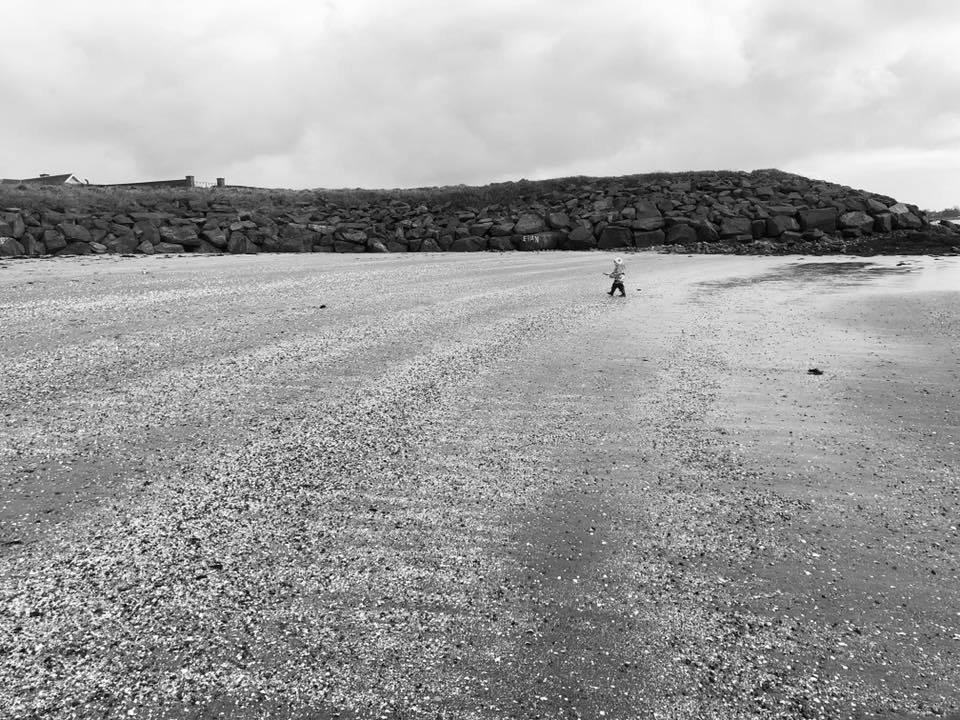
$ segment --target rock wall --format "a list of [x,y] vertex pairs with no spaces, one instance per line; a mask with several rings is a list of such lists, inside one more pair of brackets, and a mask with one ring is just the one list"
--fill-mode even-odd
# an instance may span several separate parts
[[0,257],[107,253],[438,252],[565,250],[655,248],[670,252],[778,253],[907,252],[960,252],[960,227],[950,224],[931,225],[917,207],[877,194],[773,170],[749,172],[686,173],[615,178],[580,178],[511,184],[500,201],[486,203],[449,200],[439,188],[432,198],[429,191],[293,191],[278,205],[277,195],[231,193],[228,189],[181,191],[178,196],[158,197],[143,189],[102,197],[61,193],[55,202],[34,197],[14,208],[15,195],[6,194],[0,216]]

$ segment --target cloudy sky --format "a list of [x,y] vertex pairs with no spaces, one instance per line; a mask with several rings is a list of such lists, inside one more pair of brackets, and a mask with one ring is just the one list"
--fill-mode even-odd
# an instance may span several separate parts
[[223,175],[231,183],[278,187],[401,187],[675,170],[778,168],[887,194],[932,210],[960,204],[960,2],[949,0],[538,0],[337,0],[322,2],[224,0],[24,0],[4,2],[0,48],[0,177],[67,172],[104,183],[194,175],[204,181]]

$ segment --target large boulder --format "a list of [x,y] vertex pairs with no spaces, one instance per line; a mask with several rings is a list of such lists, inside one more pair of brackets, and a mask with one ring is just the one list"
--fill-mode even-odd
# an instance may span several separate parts
[[631,221],[631,228],[642,232],[662,229],[665,225],[665,221],[663,217],[658,214],[654,216],[638,217]]
[[547,231],[530,235],[513,236],[513,244],[516,249],[523,251],[552,250],[557,248],[562,237],[560,233],[556,232]]
[[514,230],[515,224],[508,221],[503,221],[495,224],[490,228],[489,233],[490,235],[495,237],[504,236],[510,236],[514,234]]
[[148,242],[154,244],[160,242],[160,236],[157,227],[149,220],[142,219],[136,221],[133,226],[134,233],[139,240]]
[[229,253],[236,254],[254,254],[260,252],[260,249],[244,232],[231,232],[228,240],[227,249]]
[[511,238],[507,236],[496,236],[488,239],[488,248],[491,250],[509,251],[515,249]]
[[633,246],[634,241],[633,232],[628,228],[616,226],[608,226],[603,229],[597,242],[598,249],[610,249],[628,247]]
[[776,215],[766,219],[765,223],[765,234],[769,237],[779,237],[785,232],[790,231],[797,232],[801,229],[798,222],[793,216],[780,215]]
[[25,233],[21,241],[26,255],[35,257],[43,255],[47,253],[47,250],[42,242],[35,237],[30,233]]
[[22,256],[26,254],[23,244],[14,237],[0,237],[0,257],[7,257]]
[[874,232],[881,233],[890,233],[893,229],[893,215],[888,212],[877,214],[874,220]]
[[345,240],[338,240],[340,239],[334,241],[334,251],[338,253],[364,253],[366,250],[366,240],[361,244],[356,243]]
[[180,244],[162,241],[153,246],[156,253],[181,253],[185,252],[184,246]]
[[138,244],[138,240],[130,229],[118,225],[119,233],[108,235],[104,242],[109,252],[113,253],[128,254],[135,252]]
[[485,238],[477,236],[466,236],[455,238],[450,247],[450,251],[455,252],[474,252],[486,249],[487,241]]
[[685,244],[698,242],[697,232],[694,226],[684,223],[678,223],[667,229],[665,240],[665,244]]
[[699,242],[704,243],[715,243],[720,240],[719,229],[712,223],[708,220],[702,220],[693,225]]
[[752,236],[752,219],[745,217],[724,217],[721,223],[719,231],[720,236],[724,238],[734,237],[738,235],[749,234]]
[[634,218],[638,220],[646,218],[661,218],[661,213],[657,205],[650,201],[646,200],[638,200],[634,206],[635,214]]
[[55,253],[67,246],[67,242],[63,236],[59,231],[52,229],[44,229],[42,240],[46,248],[49,253]]
[[200,247],[200,239],[194,227],[182,225],[174,227],[165,226],[159,229],[160,240],[167,243],[179,245],[185,247]]
[[23,218],[19,212],[6,212],[0,214],[0,235],[10,237],[19,240],[23,238],[26,228]]
[[844,213],[839,217],[838,222],[841,229],[854,229],[864,233],[872,232],[875,225],[875,219],[865,211],[853,211]]
[[150,255],[155,254],[155,250],[153,244],[147,241],[142,241],[136,246],[136,251],[143,254]]
[[93,239],[89,230],[82,226],[74,223],[62,222],[57,225],[57,228],[64,237],[69,243],[74,242],[80,242],[89,243]]
[[893,225],[894,229],[914,229],[922,227],[923,223],[921,219],[911,211],[910,207],[903,203],[897,203],[888,208],[888,212],[892,214]]
[[524,235],[528,235],[540,233],[545,229],[544,219],[540,215],[533,213],[526,213],[521,214],[513,229],[513,234]]
[[573,229],[562,242],[561,249],[568,250],[588,250],[596,247],[597,243],[596,239],[591,231],[581,226]]
[[634,232],[634,245],[639,248],[650,247],[665,244],[665,232],[659,230]]
[[390,252],[388,248],[381,239],[375,238],[368,238],[366,246],[367,252],[376,253],[388,253]]
[[807,209],[799,211],[799,219],[801,230],[805,231],[814,230],[820,230],[826,233],[834,233],[837,229],[838,212],[836,208],[829,208],[821,208]]
[[557,229],[557,230],[569,228],[571,225],[570,217],[564,212],[550,212],[547,217],[547,223],[551,229]]
[[226,248],[227,244],[227,233],[218,227],[207,230],[201,231],[201,239],[213,246],[220,249]]
[[75,241],[67,244],[64,248],[57,252],[57,255],[88,255],[93,253],[93,250],[89,243]]

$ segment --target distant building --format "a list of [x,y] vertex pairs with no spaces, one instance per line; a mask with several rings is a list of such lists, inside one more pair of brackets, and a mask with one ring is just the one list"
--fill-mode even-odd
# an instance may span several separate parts
[[2,184],[7,184],[48,185],[83,185],[89,183],[81,179],[70,173],[64,174],[53,175],[42,173],[38,177],[22,179],[10,179],[6,178],[2,179]]

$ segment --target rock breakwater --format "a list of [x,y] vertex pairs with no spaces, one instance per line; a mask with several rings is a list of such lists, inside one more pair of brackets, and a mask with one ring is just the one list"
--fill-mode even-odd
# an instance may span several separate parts
[[404,191],[248,191],[228,189],[167,191],[79,188],[50,191],[6,190],[0,200],[0,257],[101,254],[316,252],[360,253],[514,251],[652,248],[668,252],[762,254],[960,252],[960,225],[931,224],[919,208],[879,194],[773,170],[748,172],[699,172],[508,183],[480,188],[440,188]]

